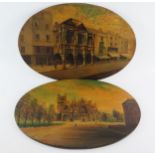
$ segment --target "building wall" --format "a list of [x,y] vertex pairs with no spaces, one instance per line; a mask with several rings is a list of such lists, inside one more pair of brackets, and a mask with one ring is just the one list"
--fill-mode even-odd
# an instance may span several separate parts
[[123,107],[124,111],[125,119],[126,126],[133,127],[137,125],[140,119],[140,110],[135,100],[131,99],[129,100],[128,100],[123,103]]
[[[89,32],[83,32],[84,37],[83,44],[79,45],[77,44],[78,38],[78,32],[74,31],[75,32],[73,40],[73,41],[69,46],[66,42],[65,36],[66,34],[66,30],[69,29],[66,25],[58,23],[54,23],[50,14],[46,12],[41,12],[36,15],[35,15],[27,21],[26,26],[24,26],[21,32],[19,40],[20,49],[21,53],[24,58],[29,60],[30,59],[32,65],[34,64],[35,66],[37,60],[39,59],[41,63],[39,64],[44,64],[45,61],[45,65],[47,65],[53,63],[48,61],[50,57],[52,61],[52,55],[54,55],[58,53],[61,55],[63,62],[65,58],[65,51],[70,51],[66,49],[68,48],[71,51],[74,56],[79,52],[81,51],[81,55],[82,53],[84,60],[86,56],[85,54],[89,53],[93,58],[93,55],[98,56],[98,57],[106,55],[110,52],[109,48],[117,49],[117,51],[113,51],[120,54],[124,53],[128,53],[128,40],[126,40],[118,35],[110,32],[106,32],[106,33],[101,30],[92,30],[94,29],[89,30]],[[88,44],[88,34],[90,33],[92,36],[92,44]],[[103,49],[101,53],[101,49],[100,51],[101,40],[103,42],[102,45]],[[45,50],[35,50],[39,48],[38,47]],[[42,60],[43,55],[45,56],[44,60]],[[51,48],[50,52],[46,52]],[[47,48],[42,48],[44,47],[49,47]],[[93,59],[90,61],[93,62]],[[83,63],[85,64],[85,60]],[[76,59],[76,57],[73,58]]]
[[[53,51],[52,48],[53,41],[55,37],[54,36],[52,32],[52,28],[53,28],[52,24],[52,19],[49,13],[45,12],[41,12],[36,15],[35,15],[26,22],[26,27],[25,25],[21,31],[21,32],[19,40],[20,46],[20,50],[22,54],[22,56],[26,59],[30,59],[32,65],[37,63],[37,61],[43,63],[43,58],[40,57],[45,57],[46,60],[44,60],[44,62],[47,61],[49,55],[52,55],[52,53],[48,53]],[[40,51],[35,49],[39,49],[40,47]],[[51,50],[48,49],[51,48]],[[43,48],[44,47],[46,48]]]
[[89,101],[82,99],[81,99],[77,101],[74,100],[69,102],[66,95],[58,95],[57,100],[57,106],[58,120],[64,121],[68,120],[69,121],[79,120],[84,121],[93,121],[98,120],[99,116],[99,112],[94,104],[93,104]]

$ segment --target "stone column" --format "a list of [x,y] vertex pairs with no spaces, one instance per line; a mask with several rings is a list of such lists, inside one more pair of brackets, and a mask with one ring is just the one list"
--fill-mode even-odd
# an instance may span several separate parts
[[73,56],[74,66],[77,67],[77,53],[76,48],[78,44],[77,45],[78,40],[77,42],[78,38],[78,34],[75,30],[74,32],[74,43],[73,54],[72,52]]
[[[91,51],[91,64],[94,64],[94,54],[93,51]],[[92,49],[93,50],[93,49]]]
[[92,38],[92,44],[91,57],[91,64],[94,64],[94,58],[95,46],[95,35],[93,35]]
[[62,63],[63,69],[66,69],[66,58],[65,49],[63,45],[62,48],[62,55],[61,53]]
[[83,65],[87,64],[86,63],[86,52],[84,48],[82,52],[83,60]]
[[77,57],[76,48],[74,46],[73,55],[74,67],[77,67]]

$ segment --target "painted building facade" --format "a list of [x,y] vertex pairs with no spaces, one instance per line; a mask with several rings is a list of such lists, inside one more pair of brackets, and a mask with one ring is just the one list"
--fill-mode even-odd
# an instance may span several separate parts
[[85,121],[95,121],[99,119],[99,112],[95,104],[91,103],[91,101],[89,101],[82,99],[75,101],[76,100],[69,101],[67,100],[67,96],[65,95],[59,95],[58,93],[57,100],[57,108],[58,120],[63,121],[72,121],[76,120]]
[[91,64],[95,63],[100,59],[117,57],[118,58],[124,53],[128,53],[128,40],[125,39],[116,34],[109,32],[104,32],[101,30],[97,30],[88,28],[81,22],[77,20],[71,18],[64,21],[60,23],[54,22],[51,15],[47,12],[40,12],[39,14],[35,15],[27,21],[26,26],[22,29],[19,40],[20,50],[23,57],[26,62],[31,65],[50,65],[63,64],[64,68],[66,64],[71,64],[76,66],[83,64]]
[[49,65],[52,63],[53,47],[54,38],[51,32],[53,31],[52,21],[52,19],[49,13],[45,12],[42,12],[37,15],[35,15],[26,22],[27,26],[23,27],[19,39],[20,46],[19,47],[22,55],[24,59],[28,64],[35,65]]

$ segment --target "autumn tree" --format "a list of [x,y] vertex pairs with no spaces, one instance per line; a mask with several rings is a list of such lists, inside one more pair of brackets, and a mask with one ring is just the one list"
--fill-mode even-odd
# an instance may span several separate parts
[[36,98],[32,97],[32,96],[28,94],[21,98],[16,107],[15,116],[17,123],[20,126],[25,126],[23,127],[30,126],[35,126],[35,123],[38,123],[38,125],[42,125],[46,123],[51,123],[52,119],[53,118],[55,114],[53,105],[50,105],[47,109],[44,104],[41,105]]
[[47,117],[47,122],[50,123],[51,123],[51,122],[54,117],[55,113],[53,104],[51,104],[48,108],[47,112],[47,116],[46,119]]
[[44,110],[42,106],[40,105],[37,106],[36,118],[39,124],[41,124],[41,121],[44,115]]
[[38,102],[37,99],[32,99],[30,105],[30,112],[29,110],[30,114],[29,115],[31,120],[31,124],[34,125],[35,118],[37,111]]
[[28,116],[28,109],[27,111],[28,108],[27,107],[30,102],[31,98],[29,94],[27,94],[27,95],[21,98],[16,107],[15,116],[16,114],[16,120],[19,125],[20,125],[20,124],[23,120],[24,124],[25,125],[26,125]]

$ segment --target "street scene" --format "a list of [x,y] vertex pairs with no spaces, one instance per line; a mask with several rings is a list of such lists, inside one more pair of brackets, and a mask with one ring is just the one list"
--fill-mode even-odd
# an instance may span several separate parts
[[15,113],[16,121],[20,129],[27,135],[33,139],[45,144],[57,147],[72,148],[90,148],[108,145],[113,143],[121,139],[126,136],[136,128],[140,119],[140,110],[135,100],[126,92],[117,87],[114,86],[107,83],[91,80],[65,80],[47,84],[36,88],[29,92],[20,99],[16,107]]
[[[57,79],[62,79],[62,75],[64,79],[73,78],[100,78],[108,76],[106,75],[111,75],[117,72],[126,66],[134,55],[135,45],[135,37],[133,32],[130,26],[118,15],[111,11],[101,7],[87,4],[62,4],[45,9],[34,15],[30,18],[28,20],[23,27],[20,33],[19,40],[19,49],[23,59],[28,65],[36,71],[44,75]],[[73,76],[72,72],[77,72]],[[87,69],[87,72],[84,71]],[[64,72],[66,73],[64,76]]]

